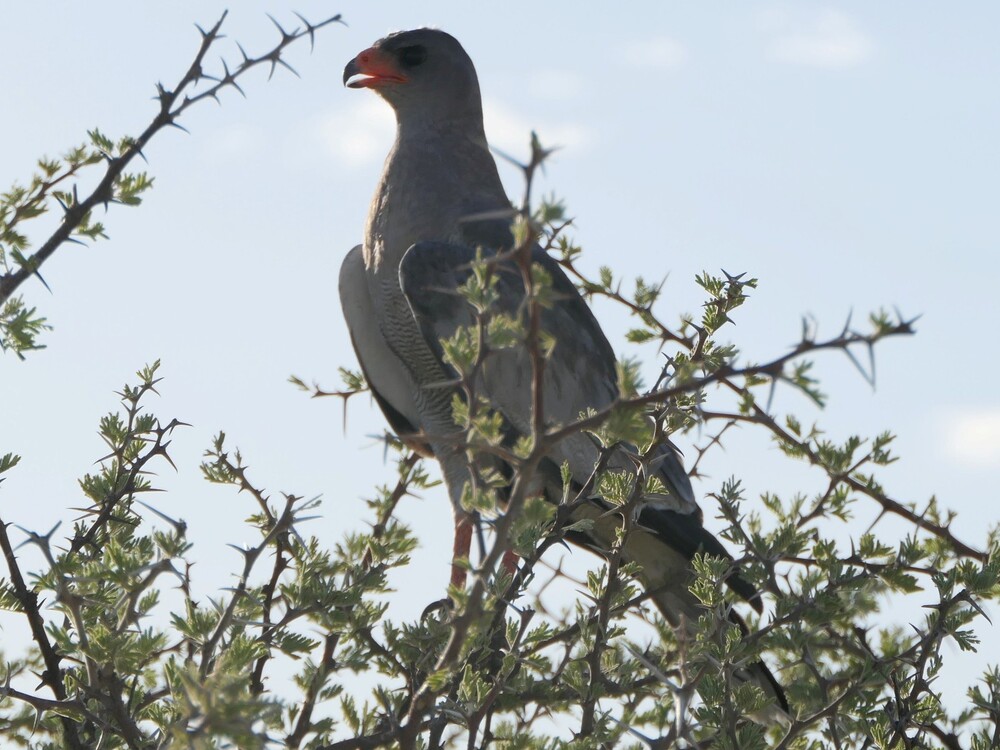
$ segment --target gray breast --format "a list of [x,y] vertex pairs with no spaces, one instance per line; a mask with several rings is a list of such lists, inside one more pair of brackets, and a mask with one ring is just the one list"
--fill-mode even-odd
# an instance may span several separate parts
[[494,161],[483,143],[469,141],[464,134],[425,134],[421,138],[411,139],[401,136],[390,154],[369,213],[364,248],[370,291],[381,332],[388,346],[402,362],[414,384],[414,398],[421,416],[422,428],[433,433],[455,431],[451,406],[453,390],[449,383],[454,377],[442,364],[424,338],[400,286],[399,265],[411,245],[425,240],[463,244],[463,219],[466,215],[509,205],[498,178]]

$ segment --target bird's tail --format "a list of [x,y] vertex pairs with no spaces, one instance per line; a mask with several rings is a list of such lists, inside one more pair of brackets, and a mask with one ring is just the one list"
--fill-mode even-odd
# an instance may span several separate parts
[[[689,589],[693,576],[690,557],[673,545],[669,544],[654,530],[640,524],[632,529],[625,545],[624,556],[641,567],[640,579],[654,603],[668,622],[676,629],[687,629],[706,611]],[[735,676],[761,688],[770,701],[765,708],[750,717],[765,725],[790,723],[789,707],[782,687],[767,666],[760,660],[740,669]],[[616,527],[620,526],[620,517],[613,513],[609,513],[597,503],[582,505],[577,515],[593,521],[584,538],[583,534],[576,535],[572,540],[599,553],[612,547]],[[750,590],[749,598],[757,609],[761,604],[746,582],[741,579],[733,589],[747,597],[746,589]],[[747,627],[737,613],[731,610],[728,617],[744,634],[748,633]]]

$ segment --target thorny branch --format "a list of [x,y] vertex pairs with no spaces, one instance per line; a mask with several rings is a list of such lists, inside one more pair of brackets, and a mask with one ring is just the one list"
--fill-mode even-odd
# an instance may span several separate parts
[[[281,55],[293,43],[305,37],[314,40],[316,31],[341,20],[339,13],[313,25],[303,19],[304,26],[288,32],[275,23],[281,35],[280,41],[269,51],[256,57],[247,55],[240,46],[242,59],[232,70],[223,59],[223,73],[217,77],[206,73],[203,66],[207,52],[223,37],[221,29],[227,15],[227,10],[208,31],[198,26],[202,39],[192,63],[172,89],[157,83],[158,112],[142,132],[117,157],[107,152],[103,154],[106,164],[105,173],[95,188],[85,197],[78,197],[69,205],[64,205],[62,221],[49,238],[17,268],[0,277],[0,305],[4,304],[30,275],[37,274],[42,265],[66,242],[95,207],[115,202],[116,185],[129,165],[158,133],[169,126],[184,129],[178,121],[187,109],[207,99],[218,101],[220,93],[231,88],[243,94],[240,80],[250,71],[262,65],[270,65],[269,78],[279,65],[295,73]],[[57,183],[53,181],[43,184],[35,202],[42,201]],[[212,82],[210,86],[197,93],[192,92],[193,88],[204,81]],[[65,179],[75,174],[75,169],[59,178]]]
[[[487,578],[509,546],[509,533],[527,498],[524,488],[538,467],[538,458],[548,454],[557,442],[580,432],[600,429],[619,409],[657,409],[659,421],[667,416],[667,406],[683,395],[699,394],[711,386],[722,386],[749,400],[750,415],[720,413],[727,423],[699,453],[699,459],[712,445],[719,445],[725,431],[742,421],[754,421],[770,429],[787,444],[799,446],[812,463],[831,472],[827,465],[805,441],[780,428],[754,398],[747,384],[786,382],[801,387],[785,370],[809,355],[826,351],[843,351],[857,364],[851,350],[859,345],[870,349],[883,338],[912,333],[912,320],[883,325],[873,333],[858,333],[846,327],[840,335],[821,341],[806,335],[794,349],[764,364],[740,366],[727,362],[710,368],[705,362],[703,374],[658,382],[654,389],[642,395],[622,397],[606,407],[570,423],[547,429],[541,397],[545,363],[539,344],[538,307],[527,249],[540,235],[531,230],[516,248],[486,260],[491,265],[512,258],[518,263],[526,292],[526,327],[523,341],[532,365],[532,451],[526,456],[519,456],[504,445],[475,445],[475,451],[508,461],[517,469],[505,513],[495,525],[495,543],[481,562],[462,610],[450,621],[451,637],[438,659],[434,672],[457,669],[467,634],[481,615]],[[844,473],[830,474],[831,489],[842,483],[879,501],[883,508],[914,522],[917,526],[947,541],[958,554],[985,562],[987,556],[955,539],[948,529],[918,515],[852,475],[862,466],[863,460]],[[496,633],[506,607],[518,596],[542,552],[560,539],[575,504],[586,498],[583,490],[574,501],[559,505],[556,518],[535,554],[523,561],[518,575],[498,601],[504,604],[494,612],[488,632]],[[690,350],[693,364],[697,365],[707,353],[711,330],[691,324],[694,335],[675,334],[657,321],[650,307],[632,303],[618,292],[600,292],[625,305],[660,333],[661,342],[680,344]],[[398,735],[402,748],[413,747],[417,737],[417,725],[432,712],[433,696],[445,692],[455,700],[458,671],[455,678],[432,690],[426,683],[416,691]],[[475,394],[473,388],[483,363],[485,316],[479,312],[476,317],[478,342],[476,359],[454,384],[461,387],[474,415]],[[611,555],[607,587],[594,616],[598,628],[605,628],[621,555]],[[490,716],[498,691],[495,684],[488,701],[469,721],[469,744],[472,748],[481,719]],[[580,736],[586,736],[594,730],[594,700],[586,698]],[[591,681],[600,679],[600,641],[589,654]],[[422,435],[418,438],[461,444],[468,436]],[[543,642],[548,647],[561,639],[573,637],[575,627]],[[879,575],[880,566],[864,566],[863,580]],[[778,626],[774,624],[746,640],[751,645]],[[716,300],[716,315],[725,319],[727,309],[724,302]],[[525,167],[529,192],[535,162]],[[908,572],[926,573],[931,569],[903,565]],[[731,718],[727,729],[734,741],[738,734]],[[705,422],[716,416],[699,409],[698,416]],[[584,283],[585,291],[596,292],[599,285]],[[584,281],[569,261],[562,264]],[[847,698],[843,695],[832,704],[831,712]],[[484,744],[491,737],[488,723],[483,735]],[[829,715],[820,711],[810,721]],[[553,235],[565,228],[565,223],[554,230]],[[644,594],[628,604],[646,599]],[[522,209],[520,220],[528,220]]]
[[[26,585],[7,532],[8,524],[0,518],[0,548],[3,552],[12,585],[21,608],[28,620],[33,638],[40,651],[46,668],[41,677],[42,683],[47,685],[56,697],[58,704],[66,704],[67,698],[59,656],[52,644],[46,631],[44,619],[41,614],[37,593]],[[80,740],[75,721],[64,714],[60,719],[63,729],[65,741],[72,750],[77,750],[84,747]],[[0,690],[0,697],[7,695],[13,697],[19,696],[8,687]],[[43,708],[38,703],[30,702],[37,708]],[[42,700],[33,697],[33,701]]]
[[[307,36],[312,44],[317,30],[341,20],[338,14],[316,24],[299,17],[303,25],[289,32],[274,22],[281,36],[277,44],[259,57],[248,56],[240,46],[242,60],[232,68],[222,60],[223,75],[214,76],[204,72],[205,55],[223,36],[221,32],[225,14],[207,31],[199,27],[202,40],[191,64],[172,89],[157,84],[158,112],[137,138],[123,140],[115,152],[112,144],[94,131],[92,139],[101,149],[98,157],[77,150],[61,172],[50,162],[41,163],[48,177],[34,181],[30,191],[19,192],[12,210],[3,217],[4,231],[17,242],[9,253],[16,265],[5,264],[0,279],[0,306],[7,302],[29,276],[38,274],[41,267],[64,242],[78,242],[72,235],[103,236],[102,226],[88,223],[92,210],[101,204],[139,202],[125,196],[136,181],[124,172],[155,135],[168,126],[185,130],[179,121],[187,109],[208,98],[218,101],[222,92],[231,87],[244,94],[239,81],[251,70],[268,63],[271,76],[278,65],[295,72],[282,57],[288,46]],[[51,701],[19,691],[7,684],[0,691],[0,704],[11,697],[35,708],[39,716],[48,711],[57,714],[62,727],[62,742],[74,749],[92,746],[80,734],[118,735],[130,748],[149,747],[122,696],[123,691],[134,691],[110,665],[100,663],[90,654],[89,625],[83,612],[94,604],[75,594],[72,578],[56,578],[57,599],[68,615],[85,655],[89,698],[103,704],[111,724],[90,710],[93,706],[68,697],[61,649],[49,636],[37,592],[26,585],[7,532],[8,524],[0,521],[0,542],[9,572],[12,592],[28,622],[45,668],[41,682],[51,688],[58,700]],[[111,463],[105,481],[110,489],[84,511],[93,518],[88,525],[81,525],[58,564],[66,569],[81,564],[73,559],[86,549],[96,560],[116,535],[115,524],[135,525],[128,512],[137,493],[149,490],[144,476],[149,473],[148,463],[159,456],[170,462],[168,438],[179,422],[140,428],[139,402],[148,391],[155,391],[156,380],[148,380],[136,389],[121,393],[128,414],[122,428],[126,439],[101,461]],[[24,258],[17,249],[22,240],[14,231],[19,222],[44,212],[44,203],[53,196],[64,212],[57,228],[35,252]],[[149,591],[159,574],[173,570],[169,560],[162,560],[151,566],[135,587],[118,598],[116,631],[138,628],[140,598],[147,595],[143,607],[149,607]],[[81,198],[75,185],[61,193],[55,189],[77,177],[82,168],[103,160],[105,172],[92,192]],[[53,568],[57,564],[49,546],[50,535],[29,534],[29,540],[38,545]],[[140,709],[170,694],[161,688],[135,703]],[[221,628],[206,645],[214,651],[221,637]],[[228,626],[233,612],[222,618],[222,627]],[[286,530],[272,517],[278,534]],[[194,88],[206,82],[212,84],[195,93]],[[261,549],[276,541],[269,537]],[[174,527],[183,534],[183,523]],[[108,444],[115,442],[107,431]],[[212,659],[206,653],[203,665]]]

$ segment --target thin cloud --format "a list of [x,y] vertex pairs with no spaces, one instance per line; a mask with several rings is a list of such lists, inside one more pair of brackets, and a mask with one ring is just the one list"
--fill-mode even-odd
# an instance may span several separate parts
[[487,139],[492,146],[514,156],[527,154],[532,129],[537,133],[543,145],[548,146],[575,149],[585,148],[593,143],[595,139],[592,130],[578,123],[529,119],[498,100],[486,99],[484,103],[484,117]]
[[969,468],[983,468],[1000,467],[1000,408],[963,412],[949,419],[944,430],[945,446],[949,455],[957,464]]
[[355,167],[383,160],[393,141],[395,130],[394,116],[386,103],[373,96],[360,97],[338,110],[317,116],[312,123],[311,135],[317,140],[323,153],[334,160],[346,166]]
[[767,52],[770,59],[784,63],[832,69],[843,69],[861,65],[870,59],[874,50],[874,44],[870,38],[850,16],[838,10],[827,9],[817,12],[771,12],[763,15],[761,26],[769,40]]
[[648,70],[652,69],[662,71],[679,69],[686,62],[688,55],[686,48],[676,40],[663,36],[634,41],[624,49],[624,59],[629,65]]
[[213,157],[223,160],[241,159],[265,146],[267,141],[265,132],[261,127],[251,124],[240,124],[221,128],[210,138],[208,151]]
[[530,88],[532,95],[549,100],[569,101],[578,97],[584,90],[584,80],[581,75],[573,71],[558,69],[544,69],[532,74]]

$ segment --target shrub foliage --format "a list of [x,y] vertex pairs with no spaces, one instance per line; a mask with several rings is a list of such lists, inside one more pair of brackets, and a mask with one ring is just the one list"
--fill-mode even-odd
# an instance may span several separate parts
[[[528,301],[516,315],[496,309],[495,258],[482,258],[460,291],[475,312],[475,323],[443,344],[457,377],[455,415],[472,461],[499,455],[516,469],[507,508],[497,509],[497,477],[484,469],[466,498],[484,530],[482,554],[469,562],[469,587],[438,591],[421,618],[401,620],[393,612],[389,573],[406,565],[419,540],[395,515],[400,502],[436,485],[424,460],[387,435],[396,468],[368,502],[369,525],[363,533],[304,523],[322,512],[320,501],[289,493],[268,495],[238,449],[220,432],[199,467],[207,481],[227,485],[248,499],[256,544],[243,550],[235,584],[202,601],[191,593],[195,559],[184,522],[171,517],[169,497],[153,494],[152,472],[170,458],[170,442],[183,423],[155,415],[148,403],[159,385],[158,362],[141,369],[99,427],[108,452],[80,483],[85,505],[69,532],[14,530],[10,508],[0,518],[0,540],[7,571],[0,584],[0,607],[17,613],[31,645],[24,653],[5,653],[0,673],[0,735],[5,746],[65,748],[532,748],[679,747],[748,748],[988,748],[1000,745],[1000,672],[992,666],[969,678],[966,696],[942,696],[935,682],[951,646],[975,651],[984,602],[997,598],[1000,576],[995,529],[972,546],[951,533],[952,514],[936,503],[897,500],[879,481],[880,469],[893,461],[891,433],[836,441],[795,413],[780,411],[775,393],[794,390],[821,407],[825,400],[812,361],[832,353],[848,357],[866,378],[879,341],[913,332],[912,321],[880,311],[826,339],[804,324],[799,344],[763,363],[748,362],[726,336],[757,281],[744,275],[702,273],[696,280],[705,297],[700,314],[663,322],[660,284],[618,279],[608,267],[590,279],[582,270],[563,207],[553,199],[530,205],[531,179],[547,153],[533,137],[525,200],[514,224]],[[239,86],[245,72],[260,65],[283,66],[282,50],[338,19],[284,31],[274,49],[209,76],[201,65],[223,22],[203,32],[198,54],[175,88],[158,87],[159,113],[140,137],[111,140],[95,129],[86,144],[55,160],[44,160],[26,187],[13,186],[0,200],[0,343],[20,358],[39,347],[46,321],[17,291],[68,241],[105,236],[91,212],[99,204],[137,205],[153,179],[128,167],[149,140],[198,102]],[[672,434],[696,446],[691,472],[740,425],[823,478],[821,492],[751,496],[737,476],[718,483],[705,505],[725,520],[724,536],[737,559],[695,558],[692,591],[704,606],[701,619],[676,633],[654,611],[621,551],[636,505],[651,488],[640,468]],[[501,441],[501,422],[475,388],[477,371],[498,348],[527,347],[538,383],[551,342],[536,326],[540,307],[555,303],[545,273],[529,265],[527,247],[543,243],[585,294],[623,306],[636,321],[626,338],[649,356],[622,362],[620,399],[569,424],[550,426],[538,415],[532,435],[512,449]],[[523,490],[551,444],[573,431],[585,431],[607,449],[629,445],[637,470],[609,472],[599,461],[591,485],[551,505]],[[594,559],[572,600],[550,594],[550,582],[567,577],[552,554],[573,530],[570,511],[594,488],[617,505],[621,532],[606,559]],[[749,718],[766,700],[760,690],[733,678],[740,665],[764,658],[785,688],[793,711],[787,726],[764,726]],[[768,609],[742,637],[728,616],[733,603],[723,583],[735,566],[761,591]],[[25,225],[48,210],[62,211],[58,229],[32,252]],[[366,388],[362,376],[344,369],[344,388],[333,392],[292,379],[315,394],[348,398]],[[909,599],[926,608],[920,622],[894,619],[896,605]],[[92,194],[80,196],[74,186],[82,171],[105,169]],[[652,386],[644,388],[639,372],[657,360],[666,362]],[[19,543],[39,549],[39,564],[27,571]],[[497,563],[508,549],[521,556],[514,576]],[[860,534],[851,519],[874,510],[879,520]],[[0,474],[16,470],[17,455],[0,457]]]

